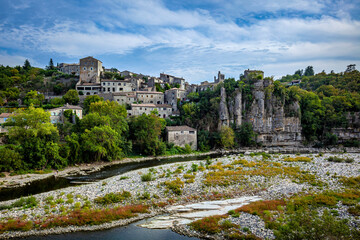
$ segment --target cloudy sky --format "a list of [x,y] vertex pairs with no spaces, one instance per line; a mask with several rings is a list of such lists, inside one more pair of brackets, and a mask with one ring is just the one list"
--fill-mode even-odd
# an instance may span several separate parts
[[34,66],[44,67],[52,57],[55,63],[66,62],[78,62],[79,58],[93,56],[102,61],[104,66],[156,76],[163,72],[182,77],[192,83],[212,79],[219,69],[228,77],[237,77],[247,68],[265,70],[265,75],[279,77],[310,65],[314,66],[315,72],[335,70],[337,72],[344,71],[347,65],[354,63],[360,70],[360,0],[211,0],[63,0],[0,0],[0,64],[12,66],[22,64],[27,57]]

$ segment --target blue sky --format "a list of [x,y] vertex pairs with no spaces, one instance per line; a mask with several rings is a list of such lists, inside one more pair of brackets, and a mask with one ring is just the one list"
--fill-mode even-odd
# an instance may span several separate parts
[[360,70],[360,0],[259,0],[255,1],[243,0],[232,1],[210,0],[91,0],[64,1],[46,0],[0,0],[0,65],[22,65],[26,57],[34,66],[45,67],[51,58],[56,62],[78,62],[79,58],[93,56],[102,61],[104,66],[156,76],[163,72],[182,77],[192,83],[198,83],[206,80],[211,81],[219,69],[228,77],[238,77],[246,68],[264,70],[266,76],[278,77],[312,65],[316,72],[333,70],[337,72],[344,71],[348,64],[356,64]]

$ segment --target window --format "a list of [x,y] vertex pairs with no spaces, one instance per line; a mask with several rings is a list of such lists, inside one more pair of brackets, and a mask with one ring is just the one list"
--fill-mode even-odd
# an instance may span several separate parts
[[195,134],[195,131],[189,131],[190,134]]
[[151,98],[153,98],[153,95],[151,95]]
[[121,83],[118,83],[118,86],[121,86]]
[[124,83],[124,86],[126,86],[126,83]]
[[86,67],[84,67],[83,70],[86,70]]
[[113,88],[113,92],[115,92],[115,88]]
[[113,86],[115,86],[115,83],[113,83]]
[[140,110],[142,110],[142,107],[140,107]]
[[80,90],[84,90],[84,87],[79,87],[76,89]]
[[85,90],[91,90],[91,87],[85,87]]
[[123,89],[123,88],[119,88],[121,92]]
[[110,83],[108,81],[108,86],[110,86]]
[[119,101],[119,99],[116,100]]
[[106,88],[103,88],[104,93],[106,90]]
[[93,70],[93,67],[91,67],[90,70]]
[[110,92],[110,88],[108,88],[108,92]]
[[104,87],[106,84],[107,83],[103,83]]
[[166,108],[163,108],[163,110],[166,110]]

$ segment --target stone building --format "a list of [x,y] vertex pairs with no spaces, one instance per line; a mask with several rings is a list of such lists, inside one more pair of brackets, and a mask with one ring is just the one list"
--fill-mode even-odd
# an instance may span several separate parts
[[160,79],[165,83],[167,83],[171,85],[178,84],[179,84],[180,87],[178,87],[182,90],[185,90],[185,79],[162,73],[160,73]]
[[249,70],[245,70],[244,73],[244,78],[247,79],[251,76],[256,77],[260,75],[261,75],[263,79],[264,75],[264,72],[260,70],[253,70],[247,69]]
[[90,56],[85,58],[80,59],[80,83],[100,83],[100,76],[103,70],[102,63],[101,61]]
[[137,91],[136,94],[137,101],[141,103],[147,103],[160,104],[164,104],[164,93],[160,92],[148,91]]
[[108,80],[101,80],[102,92],[104,93],[108,93],[125,92],[131,92],[133,89],[131,81],[117,80],[112,80],[106,79]]
[[150,114],[153,110],[157,110],[158,112],[159,117],[163,118],[167,118],[172,115],[172,109],[170,105],[164,104],[131,104],[131,110],[127,110],[128,114],[128,116],[139,116],[145,113],[146,114]]
[[[50,119],[51,123],[55,124],[58,123],[64,123],[65,115],[64,117],[64,112],[67,110],[72,110],[73,113],[80,119],[82,119],[82,109],[81,107],[67,104],[64,106],[52,109],[47,110],[50,114]],[[76,119],[73,119],[73,123],[75,120]]]
[[168,104],[172,106],[172,111],[174,112],[178,111],[177,103],[178,99],[182,101],[184,101],[186,98],[186,94],[187,96],[186,90],[184,90],[177,88],[171,88],[173,89],[166,90],[165,93],[165,104]]
[[167,141],[170,143],[174,143],[176,146],[185,147],[186,144],[190,145],[193,150],[197,150],[197,130],[188,126],[184,125],[185,126],[168,126],[166,127],[167,135]]
[[214,78],[214,82],[217,83],[223,82],[225,80],[225,76],[223,73],[222,75],[220,71],[218,71],[218,75],[217,79],[215,75]]
[[82,92],[84,96],[85,95],[97,95],[101,93],[102,88],[100,84],[101,83],[83,83],[80,85],[78,85],[80,83],[77,83],[76,89],[79,93]]
[[59,63],[57,67],[58,71],[63,72],[61,73],[77,76],[81,75],[80,74],[80,65],[75,63],[71,64],[65,63]]
[[113,93],[113,100],[117,102],[122,105],[126,104],[130,104],[129,105],[134,103],[138,101],[137,100],[135,92],[116,92],[118,93]]

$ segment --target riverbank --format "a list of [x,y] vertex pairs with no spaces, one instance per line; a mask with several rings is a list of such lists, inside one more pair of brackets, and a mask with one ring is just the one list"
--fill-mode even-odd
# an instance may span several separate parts
[[[360,154],[353,153],[337,154],[305,154],[301,155],[289,154],[262,154],[233,154],[213,159],[168,164],[151,168],[132,171],[97,182],[79,186],[66,188],[39,194],[33,196],[37,203],[30,206],[15,206],[19,200],[3,201],[0,205],[10,207],[0,211],[1,227],[13,219],[29,225],[30,231],[12,231],[1,234],[0,238],[5,238],[17,237],[22,234],[49,234],[66,229],[73,231],[85,231],[98,230],[115,223],[87,226],[76,226],[76,223],[64,228],[47,228],[42,225],[54,217],[59,221],[64,217],[69,216],[77,211],[85,212],[96,209],[115,208],[119,206],[138,204],[149,207],[149,215],[139,215],[126,220],[131,220],[155,215],[161,212],[172,212],[167,208],[171,206],[256,195],[265,200],[288,199],[298,194],[317,194],[326,191],[335,191],[340,193],[346,189],[345,183],[341,179],[360,176]],[[348,219],[353,226],[359,226],[359,218],[347,212],[348,206],[339,205],[339,208],[343,209],[341,217]],[[253,221],[251,226],[246,226],[252,233],[257,234],[264,225],[260,218]],[[345,160],[341,162],[327,161],[332,155]],[[228,218],[236,223],[242,222],[242,217],[249,217],[240,215],[241,217]],[[183,225],[182,228],[194,232],[188,225]],[[198,217],[187,217],[194,222]]]
[[295,147],[279,148],[281,147],[273,147],[271,148],[262,148],[258,149],[250,148],[235,149],[229,150],[219,150],[200,153],[201,152],[187,154],[164,156],[157,156],[126,158],[110,162],[96,162],[66,167],[65,169],[59,171],[53,170],[49,173],[40,174],[30,173],[12,176],[7,172],[4,177],[0,177],[0,189],[5,188],[13,188],[25,186],[33,182],[53,177],[63,177],[79,175],[87,175],[95,172],[99,172],[103,169],[107,167],[132,163],[146,162],[146,161],[193,157],[199,156],[209,156],[217,154],[246,154],[262,152],[269,153],[282,153],[286,154],[301,153],[303,154],[308,153],[338,153],[342,152],[355,153],[360,153],[360,148],[327,148],[321,149],[317,148]]

